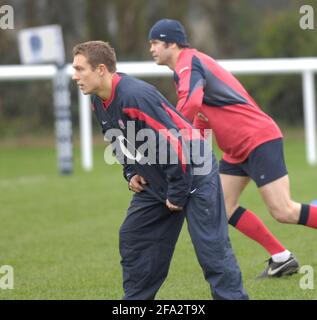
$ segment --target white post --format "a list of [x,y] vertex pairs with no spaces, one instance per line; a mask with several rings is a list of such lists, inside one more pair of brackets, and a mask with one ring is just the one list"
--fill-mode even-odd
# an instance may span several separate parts
[[316,148],[316,127],[315,98],[315,91],[314,78],[314,74],[312,70],[305,70],[303,73],[303,92],[304,114],[305,133],[306,141],[306,152],[307,160],[310,165],[314,165],[317,163]]
[[79,94],[79,109],[80,135],[81,153],[81,157],[82,167],[87,171],[91,171],[93,167],[93,154],[92,133],[91,114],[90,101],[90,97],[87,95],[83,95],[80,90],[78,90]]

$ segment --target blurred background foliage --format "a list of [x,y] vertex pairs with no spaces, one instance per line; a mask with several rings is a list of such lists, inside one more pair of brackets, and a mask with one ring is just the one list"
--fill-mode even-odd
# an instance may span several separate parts
[[[317,48],[317,0],[237,0],[180,0],[174,1],[154,0],[0,0],[0,6],[8,4],[13,6],[15,15],[15,30],[0,30],[0,65],[19,64],[17,37],[18,31],[24,28],[52,24],[60,24],[63,28],[67,62],[72,63],[72,47],[77,43],[89,40],[108,40],[116,50],[118,61],[136,61],[151,60],[147,37],[150,27],[159,19],[166,17],[181,20],[186,27],[191,45],[217,59],[233,59],[296,57],[316,56]],[[52,131],[54,125],[53,116],[52,85],[50,81],[35,81],[33,82],[0,82],[0,136],[22,136],[26,134],[40,134]],[[276,75],[272,76],[239,76],[240,80],[263,109],[278,121],[287,125],[302,125],[302,108],[301,79],[299,75]],[[315,10],[315,30],[302,30],[299,26],[300,15],[299,10],[303,4],[311,4]],[[146,80],[154,84],[175,104],[176,98],[173,81],[169,78],[147,78]],[[78,124],[77,90],[75,84],[70,84],[72,97],[72,113],[75,130]]]

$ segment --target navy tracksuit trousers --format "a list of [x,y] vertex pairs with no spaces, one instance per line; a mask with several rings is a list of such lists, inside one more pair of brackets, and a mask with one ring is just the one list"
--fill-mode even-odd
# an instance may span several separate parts
[[228,237],[228,227],[219,175],[211,174],[199,180],[195,191],[191,194],[182,212],[172,212],[168,210],[164,203],[160,202],[152,195],[147,192],[135,193],[127,213],[127,216],[120,229],[120,246],[121,262],[123,270],[123,277],[124,299],[136,300],[154,299],[157,292],[167,276],[174,249],[185,218],[187,219],[188,228],[198,260],[202,268],[206,281],[211,285],[211,292],[214,299],[249,299],[243,287],[241,274]]

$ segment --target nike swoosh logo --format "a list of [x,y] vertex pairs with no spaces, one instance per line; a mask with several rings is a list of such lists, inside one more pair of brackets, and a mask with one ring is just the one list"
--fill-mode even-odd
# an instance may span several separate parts
[[107,122],[108,121],[102,121],[102,123],[104,126]]
[[166,35],[164,34],[160,34],[161,39],[162,37],[166,37]]
[[194,190],[190,191],[190,194],[193,194],[197,189],[196,187]]
[[273,270],[272,271],[271,266],[268,270],[268,275],[273,276],[276,274],[283,268],[287,265],[291,263],[293,260],[290,260],[288,263],[284,264],[281,266]]

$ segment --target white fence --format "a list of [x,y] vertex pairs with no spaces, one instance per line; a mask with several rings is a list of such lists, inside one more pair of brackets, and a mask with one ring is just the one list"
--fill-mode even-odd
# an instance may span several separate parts
[[[306,157],[309,164],[314,166],[317,162],[316,133],[316,108],[315,93],[314,74],[317,70],[317,58],[291,58],[289,59],[265,59],[231,60],[219,60],[218,62],[225,68],[235,74],[302,74],[302,80],[305,136],[306,144]],[[83,168],[88,171],[92,169],[93,165],[91,113],[89,97],[82,95],[79,91],[80,119],[81,159]],[[55,66],[51,65],[43,66],[0,66],[0,81],[17,80],[44,80],[51,79],[55,76],[56,70]],[[158,66],[153,62],[130,62],[126,63],[117,63],[118,71],[140,77],[155,76],[159,77],[164,76],[171,76],[172,72],[166,67]],[[67,73],[70,77],[73,72],[72,66],[67,64]]]

